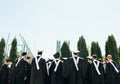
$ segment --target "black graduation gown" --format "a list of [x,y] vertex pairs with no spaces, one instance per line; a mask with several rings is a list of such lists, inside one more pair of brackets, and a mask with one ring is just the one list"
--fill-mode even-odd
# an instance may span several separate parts
[[86,62],[82,59],[80,57],[78,64],[78,66],[79,70],[77,71],[74,63],[73,58],[71,58],[67,59],[65,62],[64,60],[63,68],[63,72],[64,82],[65,80],[64,84],[86,84],[87,76],[87,62]]
[[31,65],[32,64],[28,63],[28,67],[27,74],[27,79],[25,84],[30,84],[31,71]]
[[[1,69],[0,71],[0,81],[1,79]],[[1,84],[1,81],[0,83]]]
[[16,67],[15,65],[17,62],[16,60],[15,64],[12,66],[12,70],[11,74],[12,72],[11,77],[11,84],[26,84],[26,80],[23,79],[26,77],[28,77],[28,73],[27,72],[29,71],[28,66],[29,65],[27,61],[22,58]]
[[50,72],[50,80],[51,82],[49,83],[54,84],[63,84],[63,74],[62,76],[63,70],[63,63],[61,62],[59,63],[56,73],[54,70],[56,66],[55,62],[52,62],[49,72]]
[[2,67],[1,71],[1,75],[0,84],[8,84],[9,83],[9,79],[10,69],[7,64],[4,64]]
[[51,82],[50,72],[50,68],[52,64],[53,60],[49,60],[45,63],[47,63],[47,67],[48,75],[48,83],[46,84],[50,84]]
[[[106,84],[120,84],[120,73],[117,73],[111,63],[107,63],[106,66]],[[116,63],[114,62],[113,63],[116,67]]]
[[[30,84],[47,84],[48,77],[47,72],[46,62],[45,59],[41,58],[38,64],[39,64],[40,69],[38,70],[37,71],[36,65],[35,58],[33,58],[31,66],[31,75]],[[37,58],[39,58],[38,56]]]
[[90,62],[86,63],[88,64],[87,73],[87,84],[91,84],[90,78],[91,80],[90,71],[91,63]]
[[99,63],[99,68],[98,68],[101,74],[101,75],[98,74],[95,67],[93,63],[92,63],[89,68],[89,75],[90,79],[89,77],[90,81],[90,84],[105,84],[105,72],[103,66],[103,64],[101,63]]

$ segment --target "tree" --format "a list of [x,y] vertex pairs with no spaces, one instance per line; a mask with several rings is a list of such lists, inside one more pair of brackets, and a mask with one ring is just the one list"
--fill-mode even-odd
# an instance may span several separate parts
[[0,44],[0,67],[1,69],[3,62],[4,64],[5,53],[4,55],[5,47],[5,42],[4,38],[2,38]]
[[102,58],[101,49],[98,42],[94,42],[94,40],[91,44],[91,55],[95,54],[99,57],[97,58]]
[[120,47],[119,45],[118,51],[119,61],[119,65],[120,63]]
[[117,50],[117,44],[115,39],[113,35],[109,35],[111,36],[108,36],[108,40],[106,41],[105,48],[105,54],[106,52],[105,56],[108,56],[106,55],[111,54],[113,58],[114,61],[119,62],[119,58]]
[[17,53],[17,39],[15,37],[12,42],[11,50],[10,51],[10,56],[9,58],[12,62],[16,62],[14,61],[18,58]]
[[61,48],[61,56],[63,57],[67,57],[67,58],[72,56],[72,55],[67,42],[65,40]]
[[84,57],[82,58],[86,58],[88,56],[88,52],[86,44],[86,42],[83,36],[81,36],[78,41],[77,45],[77,49],[80,51],[79,56]]

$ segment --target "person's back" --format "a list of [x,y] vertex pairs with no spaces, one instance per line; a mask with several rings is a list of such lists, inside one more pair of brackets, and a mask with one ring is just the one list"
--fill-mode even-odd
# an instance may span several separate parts
[[46,84],[48,75],[47,74],[46,62],[45,59],[44,59],[40,56],[43,55],[38,52],[38,56],[34,58],[33,59],[31,65],[31,73],[30,84]]
[[86,82],[85,83],[86,79],[87,71],[86,63],[82,58],[78,57],[78,51],[77,53],[75,52],[73,57],[68,58],[64,63],[63,66],[63,76],[65,79],[65,83],[68,84],[85,84]]
[[99,67],[98,68],[100,72],[100,74],[97,73],[99,72],[97,72],[95,67],[93,63],[90,65],[90,70],[89,68],[90,77],[89,75],[91,84],[105,84],[105,72],[104,71],[103,64],[99,63]]
[[93,57],[93,61],[90,66],[89,69],[89,78],[90,76],[89,80],[90,78],[90,83],[93,84],[105,84],[105,74],[103,66],[104,65],[97,60],[97,55],[94,54],[92,57]]
[[29,69],[28,68],[28,62],[26,61],[26,57],[27,53],[25,52],[23,53],[22,54],[22,58],[18,59],[15,63],[13,67],[15,67],[11,70],[13,70],[11,76],[11,84],[25,84],[27,79],[27,73]]
[[30,84],[31,71],[31,57],[29,56],[27,56],[28,68],[27,75],[27,79],[25,84]]
[[53,84],[63,84],[63,74],[62,76],[63,70],[63,64],[61,60],[60,59],[60,54],[57,52],[58,53],[54,54],[55,59],[52,63],[49,71],[50,75],[50,83]]
[[10,60],[6,60],[6,62],[2,67],[1,72],[1,76],[0,81],[1,79],[0,84],[8,84],[9,82],[10,71],[11,61]]
[[120,84],[120,73],[118,64],[112,60],[112,56],[110,55],[108,55],[107,58],[106,71],[106,84]]

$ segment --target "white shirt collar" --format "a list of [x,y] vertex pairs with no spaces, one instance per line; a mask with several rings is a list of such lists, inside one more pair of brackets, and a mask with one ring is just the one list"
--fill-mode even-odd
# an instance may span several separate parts
[[78,57],[78,55],[74,55],[74,57]]
[[42,57],[42,55],[37,55],[40,57]]
[[93,61],[97,61],[95,58]]

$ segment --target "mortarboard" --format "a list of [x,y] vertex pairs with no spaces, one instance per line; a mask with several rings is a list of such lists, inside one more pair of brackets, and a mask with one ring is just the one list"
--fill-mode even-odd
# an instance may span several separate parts
[[87,56],[87,59],[92,59],[92,56]]
[[93,58],[97,58],[97,55],[95,54],[92,55]]
[[79,50],[75,50],[75,51],[72,52],[74,53],[79,53],[80,51]]
[[60,53],[58,52],[57,52],[53,55],[55,58],[59,58],[60,57]]

